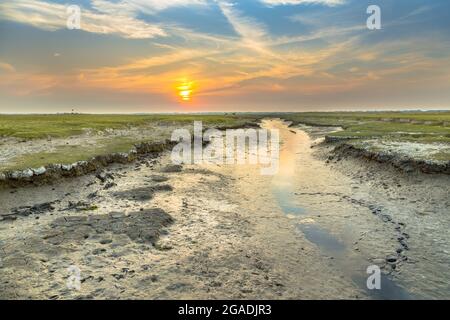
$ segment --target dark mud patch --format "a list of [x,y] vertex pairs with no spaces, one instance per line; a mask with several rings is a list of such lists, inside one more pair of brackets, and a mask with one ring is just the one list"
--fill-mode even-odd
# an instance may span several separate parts
[[72,211],[70,210],[79,211],[91,211],[96,210],[99,208],[97,206],[88,202],[82,201],[75,202],[69,201],[67,207],[61,210],[62,211]]
[[105,238],[106,235],[113,235],[125,234],[133,241],[140,243],[146,243],[155,244],[161,234],[162,229],[173,223],[173,218],[161,209],[155,208],[138,212],[134,212],[127,215],[120,212],[114,212],[103,215],[62,217],[55,220],[50,224],[52,230],[45,232],[42,238],[51,244],[56,245],[64,244],[68,242],[79,241],[83,241],[94,236],[101,238],[100,243],[105,244],[113,241]]
[[169,180],[169,178],[165,176],[161,175],[154,175],[149,178],[154,182],[165,182]]
[[6,221],[11,220],[9,221],[15,220],[19,217],[26,217],[34,214],[35,215],[44,214],[42,213],[51,212],[55,210],[55,209],[54,205],[58,202],[56,201],[54,202],[47,202],[30,206],[23,206],[15,208],[14,207],[10,213],[4,213],[0,214],[0,221]]
[[161,169],[161,172],[168,173],[178,173],[182,171],[183,167],[180,165],[167,165]]
[[162,184],[163,185],[158,185],[146,187],[141,187],[123,191],[115,192],[113,194],[114,197],[119,199],[137,201],[148,201],[153,198],[155,193],[160,192],[167,191],[171,191],[174,189],[170,185]]
[[[82,266],[83,273],[82,284],[90,282],[106,282],[111,281],[105,273],[109,273],[117,280],[134,275],[134,271],[124,267],[120,269],[115,265],[121,263],[120,257],[138,252],[142,254],[156,244],[160,236],[166,233],[165,228],[174,222],[173,218],[161,209],[155,208],[138,212],[134,212],[127,215],[121,212],[113,212],[108,214],[87,216],[71,216],[58,218],[37,232],[21,235],[17,234],[11,243],[0,242],[0,298],[7,299],[28,298],[50,298],[49,290],[53,290],[53,294],[63,297],[72,297],[66,286],[67,268],[72,265]],[[91,293],[92,298],[96,297],[95,288]],[[46,284],[46,291],[41,287]],[[110,262],[103,264],[104,259]]]

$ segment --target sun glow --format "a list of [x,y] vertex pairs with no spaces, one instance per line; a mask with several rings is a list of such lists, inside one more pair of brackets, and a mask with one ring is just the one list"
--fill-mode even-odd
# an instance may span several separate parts
[[178,93],[179,97],[180,95],[181,100],[186,102],[191,101],[193,90],[193,83],[191,82],[183,82],[182,84],[177,87]]

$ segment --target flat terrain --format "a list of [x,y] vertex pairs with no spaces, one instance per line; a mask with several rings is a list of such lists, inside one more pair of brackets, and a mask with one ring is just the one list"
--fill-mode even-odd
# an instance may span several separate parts
[[450,111],[440,112],[340,112],[283,114],[279,115],[281,118],[305,125],[339,127],[344,130],[329,133],[329,137],[339,141],[345,141],[359,148],[376,152],[395,153],[401,156],[432,161],[450,161]]
[[124,129],[134,127],[156,127],[160,125],[179,124],[190,124],[194,121],[201,121],[208,125],[227,126],[241,124],[246,121],[245,117],[240,117],[233,115],[160,115],[102,115],[80,114],[63,114],[59,115],[0,115],[0,137],[10,137],[26,139],[33,139],[57,137],[62,138],[82,134],[89,131],[98,132],[115,129]]
[[[450,248],[448,239],[449,175],[406,174],[387,167],[350,158],[337,162],[327,162],[329,147],[320,143],[329,128],[307,132],[303,125],[290,127],[281,121],[263,121],[264,128],[279,128],[282,141],[280,156],[280,171],[274,176],[262,176],[257,165],[187,165],[180,167],[172,165],[169,153],[141,158],[135,163],[117,164],[95,173],[42,186],[0,190],[2,220],[0,224],[0,297],[10,299],[24,298],[35,299],[212,299],[216,298],[245,299],[326,299],[334,298],[377,299],[448,298],[448,264]],[[369,291],[365,285],[367,266],[378,265],[383,270],[382,291]],[[71,287],[75,269],[80,273],[80,288]]]
[[[389,152],[413,159],[422,159],[443,165],[448,163],[449,141],[448,112],[436,113],[357,113],[133,116],[73,115],[38,116],[0,116],[4,135],[0,140],[0,171],[8,172],[54,164],[69,164],[103,154],[130,151],[138,142],[165,142],[176,128],[192,129],[193,120],[202,120],[205,128],[235,128],[258,124],[265,128],[281,130],[280,169],[275,176],[261,176],[259,165],[215,165],[205,164],[173,166],[169,151],[139,155],[133,162],[108,164],[81,176],[48,180],[38,185],[31,184],[0,189],[0,298],[61,299],[174,299],[185,298],[202,299],[219,298],[242,299],[328,299],[332,298],[381,299],[448,298],[449,224],[450,176],[445,174],[425,174],[419,171],[402,171],[383,163],[335,153],[336,145],[348,144],[382,153]],[[366,288],[367,266],[379,266],[383,272],[382,291],[371,291]],[[70,285],[74,270],[80,273],[80,287],[75,289]]]
[[69,115],[0,115],[0,171],[23,170],[29,168],[37,168],[51,164],[69,164],[90,159],[95,156],[130,151],[134,145],[144,142],[160,142],[170,139],[173,130],[187,127],[191,128],[194,121],[201,121],[205,127],[227,127],[242,126],[250,121],[255,122],[254,117],[239,117],[231,115],[85,115],[71,114]]
[[135,144],[143,142],[160,142],[169,139],[173,129],[192,127],[193,121],[202,121],[204,126],[220,128],[243,126],[250,123],[255,124],[265,117],[277,117],[304,125],[339,127],[343,129],[330,132],[328,136],[339,141],[344,141],[357,147],[375,152],[393,153],[401,156],[444,163],[450,161],[450,112],[351,112],[260,114],[256,113],[211,115],[82,115],[76,114],[54,115],[0,115],[0,172],[33,168],[37,168],[51,164],[69,164],[89,159],[95,156],[120,152],[129,152]]

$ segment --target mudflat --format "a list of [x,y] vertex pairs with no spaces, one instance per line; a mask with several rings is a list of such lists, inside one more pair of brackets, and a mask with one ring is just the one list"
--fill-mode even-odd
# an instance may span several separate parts
[[[274,176],[261,176],[258,165],[185,165],[174,168],[168,151],[155,156],[138,158],[134,163],[113,164],[94,173],[43,185],[5,188],[0,191],[1,214],[0,229],[0,296],[7,299],[215,299],[329,299],[334,298],[373,299],[447,298],[448,294],[448,280],[449,243],[447,234],[450,180],[448,175],[403,172],[389,166],[353,157],[330,158],[334,147],[323,143],[328,130],[313,130],[276,120],[263,120],[261,126],[281,130],[280,171]],[[367,267],[378,265],[383,270],[382,289],[374,291],[366,289]],[[71,286],[74,269],[81,279],[79,288]]]

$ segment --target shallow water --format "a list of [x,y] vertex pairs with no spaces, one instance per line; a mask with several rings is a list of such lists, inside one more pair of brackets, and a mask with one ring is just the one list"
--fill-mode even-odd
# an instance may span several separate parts
[[[304,133],[299,130],[293,131],[286,123],[279,121],[267,121],[262,125],[267,128],[280,130],[281,143],[280,156],[280,170],[272,179],[272,192],[279,206],[286,215],[297,217],[310,217],[307,209],[301,206],[302,199],[294,192],[297,188],[296,181],[308,181],[314,185],[315,181],[319,189],[324,186],[322,179],[326,179],[321,171],[310,165],[318,161],[311,158],[311,150],[312,140]],[[365,271],[369,263],[361,256],[350,253],[351,245],[345,242],[345,235],[335,235],[312,219],[305,219],[306,223],[300,223],[296,226],[308,241],[315,245],[326,254],[331,255],[339,271],[349,276],[357,287],[364,291],[367,296],[374,299],[413,299],[412,295],[405,289],[388,276],[382,273],[380,290],[368,290],[367,285],[367,275]]]

